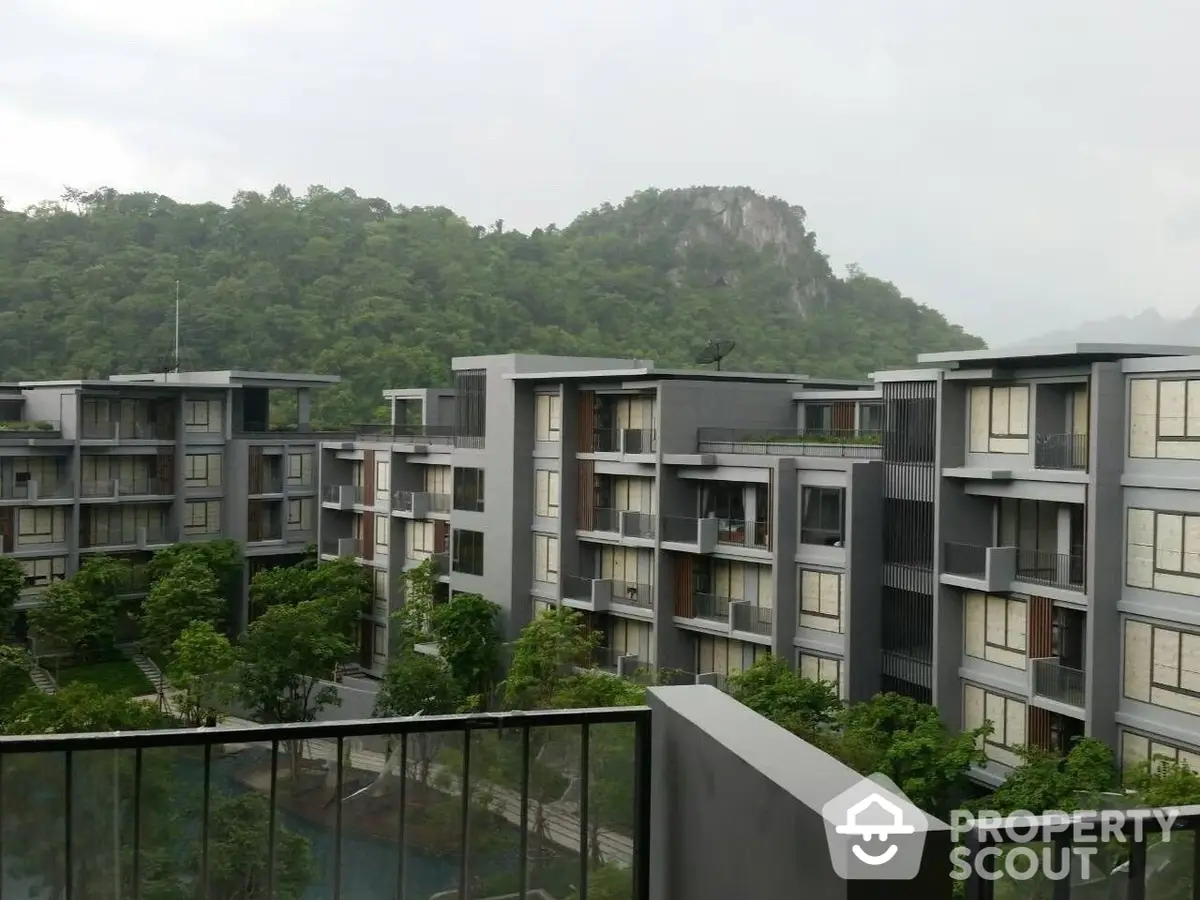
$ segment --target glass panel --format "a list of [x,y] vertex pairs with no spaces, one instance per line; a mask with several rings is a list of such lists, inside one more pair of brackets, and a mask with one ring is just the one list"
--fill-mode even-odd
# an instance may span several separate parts
[[5,892],[10,895],[35,898],[64,896],[65,890],[65,815],[66,805],[64,753],[17,754],[0,757],[0,776],[3,780],[4,813],[0,827]]

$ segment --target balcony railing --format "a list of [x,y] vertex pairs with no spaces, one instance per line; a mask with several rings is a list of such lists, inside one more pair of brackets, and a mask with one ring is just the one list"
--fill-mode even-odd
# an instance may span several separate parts
[[1016,577],[1022,580],[1073,591],[1083,591],[1085,587],[1085,561],[1082,555],[1067,554],[1017,547]]
[[593,578],[573,575],[560,575],[562,593],[562,597],[589,603],[593,600]]
[[[3,767],[6,872],[20,870],[30,896],[82,897],[109,890],[114,897],[161,896],[234,897],[251,893],[264,896],[425,897],[564,897],[573,885],[585,897],[589,883],[616,882],[622,897],[649,899],[649,709],[621,708],[234,727],[0,738]],[[562,780],[573,788],[562,804],[550,802],[529,776],[544,759],[566,760]],[[593,864],[601,849],[609,871],[598,877]],[[588,797],[626,797],[602,807]]]
[[56,420],[5,420],[0,422],[0,440],[7,438],[54,438],[61,437],[61,424]]
[[769,533],[767,523],[763,522],[749,522],[742,520],[718,519],[717,538],[717,543],[727,545],[761,549],[769,549],[768,537]]
[[984,578],[987,570],[987,546],[952,542],[946,542],[944,546],[943,563],[943,570],[948,573],[962,576]]
[[36,500],[43,499],[71,499],[74,495],[74,482],[64,479],[47,482],[29,480],[12,484],[11,490],[0,491],[0,499]]
[[382,438],[410,443],[419,443],[451,445],[455,444],[454,425],[368,423],[351,426],[350,430],[361,438]]
[[1085,434],[1037,434],[1035,440],[1035,467],[1045,469],[1076,470],[1086,470],[1088,466],[1089,446],[1089,436]]
[[872,459],[882,458],[882,432],[828,429],[824,430],[809,430],[799,433],[794,429],[734,429],[705,427],[697,429],[697,452],[726,453],[742,453],[762,455],[838,457]]
[[773,608],[761,606],[749,603],[742,602],[733,604],[732,628],[739,631],[759,634],[768,636],[772,633],[773,615]]
[[646,454],[656,452],[656,432],[652,429],[595,428],[592,433],[592,452],[603,453]]
[[649,540],[654,539],[656,527],[656,516],[652,514],[628,511],[621,511],[621,536]]
[[248,493],[253,495],[264,494],[277,494],[283,492],[283,479],[280,473],[275,473],[265,472],[260,476],[251,478],[249,484]]
[[1059,659],[1052,657],[1031,659],[1031,670],[1032,694],[1075,707],[1084,708],[1086,696],[1086,677],[1084,671],[1062,665]]
[[612,508],[594,508],[591,512],[591,521],[581,520],[580,530],[608,533],[619,533],[620,527],[620,511]]
[[685,617],[728,623],[731,598],[708,593],[692,593],[690,600],[690,608],[683,611],[676,609],[676,614]]
[[653,608],[654,587],[649,584],[624,581],[612,581],[612,593],[611,602],[616,604],[651,609]]

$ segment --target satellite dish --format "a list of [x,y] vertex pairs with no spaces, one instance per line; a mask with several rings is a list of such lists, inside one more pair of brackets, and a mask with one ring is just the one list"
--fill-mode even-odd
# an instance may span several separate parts
[[732,339],[716,339],[709,342],[706,346],[697,356],[695,361],[699,364],[706,365],[715,363],[717,371],[721,371],[721,361],[735,348],[736,342]]

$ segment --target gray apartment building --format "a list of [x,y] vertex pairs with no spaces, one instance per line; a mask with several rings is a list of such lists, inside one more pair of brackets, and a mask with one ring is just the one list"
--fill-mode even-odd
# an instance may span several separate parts
[[321,443],[321,552],[357,557],[373,570],[376,600],[363,632],[362,665],[381,674],[389,653],[388,614],[402,602],[403,570],[432,555],[440,561],[444,601],[456,591],[477,591],[501,604],[509,636],[540,609],[559,604],[580,610],[604,637],[600,665],[619,675],[650,667],[718,685],[768,651],[790,659],[803,674],[832,681],[849,701],[889,689],[935,704],[953,727],[994,723],[980,780],[998,784],[1024,743],[1062,751],[1076,735],[1092,735],[1112,744],[1126,763],[1164,753],[1200,765],[1200,514],[1200,351],[1178,347],[1078,345],[1022,353],[982,351],[925,355],[913,370],[878,373],[866,384],[755,374],[663,369],[639,360],[503,356],[457,359],[451,389],[388,391],[393,423],[352,439]]
[[[157,550],[176,543],[230,537],[245,545],[248,579],[258,567],[297,560],[316,539],[318,435],[308,430],[312,391],[337,382],[338,377],[230,371],[113,376],[106,380],[34,382],[0,385],[0,551],[17,559],[26,571],[26,586],[17,609],[23,614],[49,585],[74,573],[89,554],[109,554],[141,564]],[[291,418],[286,424],[271,416],[273,400]],[[235,613],[240,624],[248,620],[245,604]],[[18,630],[23,634],[25,616],[18,614]]]

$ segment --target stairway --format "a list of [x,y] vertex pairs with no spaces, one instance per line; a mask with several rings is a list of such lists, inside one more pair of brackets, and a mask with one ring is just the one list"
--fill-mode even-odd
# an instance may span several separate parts
[[51,695],[57,693],[58,689],[56,682],[49,672],[43,668],[35,665],[30,668],[30,677],[33,683],[41,692]]
[[167,686],[165,677],[157,665],[149,658],[131,646],[126,646],[121,648],[125,656],[138,668],[151,684],[156,693],[160,685]]

